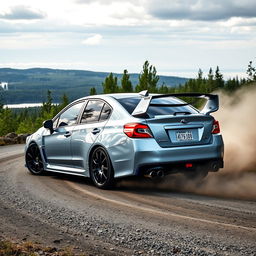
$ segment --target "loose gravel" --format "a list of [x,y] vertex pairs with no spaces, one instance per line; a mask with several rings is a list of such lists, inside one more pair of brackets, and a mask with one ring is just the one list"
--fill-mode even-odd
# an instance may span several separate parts
[[[81,196],[71,197],[77,193],[66,187],[66,185],[63,181],[63,192],[59,186],[61,182],[61,178],[56,177],[56,187],[54,187],[55,178],[51,176],[47,177],[36,177],[31,175],[21,166],[20,161],[16,161],[4,166],[5,170],[0,172],[0,200],[19,213],[25,214],[33,219],[54,227],[60,230],[60,234],[69,234],[82,240],[93,241],[100,247],[104,243],[105,249],[114,255],[129,255],[194,255],[203,256],[210,255],[214,256],[221,255],[256,255],[256,244],[253,243],[252,234],[249,235],[249,240],[245,237],[250,232],[229,229],[217,227],[214,233],[212,226],[207,232],[208,226],[200,224],[194,224],[190,226],[191,222],[176,223],[175,220],[161,219],[161,216],[150,216],[150,214],[132,212],[132,209],[120,209],[112,208],[99,200],[95,200],[95,205],[92,200]],[[46,182],[49,182],[54,185],[51,189],[42,183],[31,184],[37,179],[42,179]],[[54,243],[58,244],[62,241],[56,237]],[[85,183],[84,186],[91,186]],[[20,168],[17,172],[15,168]]]

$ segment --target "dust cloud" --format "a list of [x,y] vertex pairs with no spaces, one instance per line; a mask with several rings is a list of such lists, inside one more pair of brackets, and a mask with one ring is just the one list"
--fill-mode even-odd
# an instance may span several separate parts
[[165,177],[162,183],[134,181],[121,182],[121,186],[133,188],[154,189],[166,191],[176,191],[193,193],[197,194],[238,199],[251,200],[256,201],[256,89],[253,85],[253,87],[240,90],[230,95],[222,93],[218,93],[220,97],[220,110],[213,114],[216,120],[220,121],[221,132],[223,136],[225,146],[224,163],[225,167],[216,173],[211,173],[202,181],[194,181],[188,180],[182,175],[170,175]]
[[233,172],[256,171],[256,87],[243,90],[241,90],[230,96],[220,93],[220,110],[213,115],[220,122],[222,135],[223,135],[225,146],[225,172]]

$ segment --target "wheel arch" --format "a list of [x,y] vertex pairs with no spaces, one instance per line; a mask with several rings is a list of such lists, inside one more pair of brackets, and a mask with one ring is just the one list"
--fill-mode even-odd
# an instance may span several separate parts
[[32,144],[35,144],[39,147],[38,143],[34,140],[33,140],[29,142],[28,147]]
[[30,141],[27,146],[25,152],[27,151],[29,147],[33,144],[36,144],[37,148],[38,146],[39,151],[40,151],[44,166],[45,168],[46,160],[47,159],[44,151],[41,144],[41,147],[40,145],[37,141],[33,139],[33,140]]
[[104,149],[107,153],[109,157],[112,168],[114,173],[115,173],[115,168],[114,170],[113,162],[111,158],[111,154],[110,156],[109,152],[105,146],[101,144],[97,143],[98,144],[94,144],[91,148],[88,154],[87,167],[88,165],[89,175],[90,178],[90,164],[89,162],[93,152],[94,152],[94,150],[100,147]]
[[35,140],[31,140],[26,147],[26,150],[24,151],[27,151],[29,147],[33,144],[37,144],[36,145],[39,149],[41,152],[40,147],[36,141]]
[[[45,170],[45,165],[43,153],[41,148],[36,141],[32,140],[33,141],[30,141],[26,147],[25,152],[25,165],[32,174],[37,175],[42,175]],[[37,153],[34,155],[35,149],[34,152],[31,147],[33,147],[32,146],[37,149],[38,153]],[[31,164],[31,161],[37,163]],[[40,165],[41,163],[41,167]]]

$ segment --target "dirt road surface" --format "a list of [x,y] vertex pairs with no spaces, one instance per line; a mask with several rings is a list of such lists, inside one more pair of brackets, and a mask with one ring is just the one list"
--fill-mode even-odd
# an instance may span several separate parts
[[256,205],[255,201],[238,200],[185,193],[167,189],[163,190],[153,187],[133,186],[132,182],[122,182],[113,190],[106,191],[95,188],[88,179],[64,175],[49,174],[39,177],[30,174],[24,166],[23,145],[19,146],[8,146],[0,148],[0,236],[10,239],[39,242],[44,245],[61,247],[73,246],[77,252],[84,252],[89,255],[252,255],[256,255]]

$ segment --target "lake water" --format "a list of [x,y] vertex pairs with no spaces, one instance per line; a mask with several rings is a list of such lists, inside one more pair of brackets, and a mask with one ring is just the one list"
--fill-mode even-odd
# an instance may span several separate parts
[[42,103],[24,103],[20,104],[8,104],[4,106],[6,108],[7,107],[11,109],[16,108],[25,108],[34,107],[38,107],[42,106]]
[[[4,105],[4,109],[5,108],[7,107],[11,109],[18,108],[23,108],[36,107],[40,107],[44,104],[40,103],[22,103],[20,104],[10,104]],[[58,103],[53,103],[53,105],[56,105],[60,103]]]

